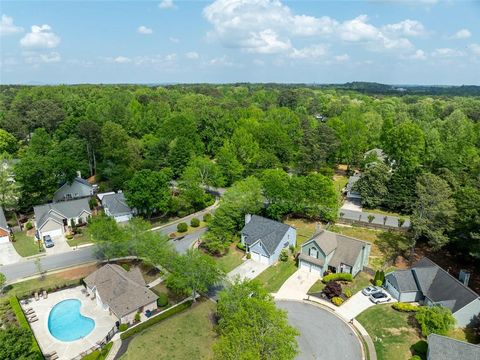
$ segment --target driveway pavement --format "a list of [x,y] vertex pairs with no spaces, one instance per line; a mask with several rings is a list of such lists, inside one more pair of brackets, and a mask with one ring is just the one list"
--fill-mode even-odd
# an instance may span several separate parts
[[375,305],[375,304],[370,301],[368,296],[363,295],[360,290],[344,303],[336,310],[337,314],[338,314],[348,321],[354,318],[367,309]]
[[0,265],[7,265],[15,263],[21,261],[22,257],[17,253],[12,243],[8,242],[9,243],[4,243],[0,244]]
[[277,299],[276,303],[279,308],[287,311],[289,323],[300,331],[300,335],[297,339],[299,345],[300,353],[297,357],[297,360],[335,359],[350,360],[362,360],[362,352],[360,343],[354,332],[347,323],[329,311],[313,305],[295,301],[278,301]]
[[341,210],[361,211],[363,210],[359,201],[358,202],[349,200],[345,200],[341,208]]
[[316,281],[320,279],[319,274],[312,273],[304,269],[299,269],[292,275],[288,278],[275,295],[275,299],[286,299],[303,300],[306,296],[307,293],[310,288]]
[[205,227],[187,235],[171,240],[176,251],[182,254],[186,253],[187,250],[192,247],[195,242],[206,232],[208,228]]
[[227,274],[228,279],[233,280],[238,276],[239,276],[241,280],[248,279],[252,279],[256,277],[267,268],[270,266],[259,262],[249,259]]
[[56,236],[52,237],[52,241],[53,240],[55,245],[50,248],[46,248],[45,246],[46,252],[46,254],[49,255],[58,254],[71,251],[72,249],[68,244],[66,241],[65,237],[62,235],[58,235],[60,236]]

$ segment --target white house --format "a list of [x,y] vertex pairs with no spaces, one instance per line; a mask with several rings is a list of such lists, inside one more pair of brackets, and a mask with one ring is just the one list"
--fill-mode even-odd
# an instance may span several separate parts
[[75,200],[52,203],[36,206],[34,207],[35,219],[36,235],[38,239],[42,239],[46,235],[53,237],[63,236],[68,226],[70,226],[72,221],[77,225],[86,223],[88,218],[91,214],[88,198],[84,198]]

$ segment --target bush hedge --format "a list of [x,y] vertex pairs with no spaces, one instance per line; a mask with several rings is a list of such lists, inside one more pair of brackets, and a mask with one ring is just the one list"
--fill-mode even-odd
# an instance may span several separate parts
[[164,293],[160,293],[158,294],[157,305],[159,307],[166,307],[164,306],[168,305],[168,296]]
[[154,317],[126,331],[120,335],[121,339],[124,340],[130,337],[161,321],[190,307],[193,301],[191,300],[174,307],[170,308],[161,314]]
[[344,290],[344,295],[348,298],[349,298],[353,295],[351,289],[347,288]]
[[342,298],[338,297],[333,297],[331,300],[334,305],[339,306],[343,304],[344,300]]
[[194,218],[191,219],[190,224],[193,227],[199,227],[200,225],[200,221],[199,219],[194,217]]
[[411,346],[411,350],[412,350],[414,354],[420,356],[421,358],[426,357],[428,349],[428,343],[424,340],[420,340]]
[[28,221],[25,225],[26,230],[31,230],[33,227],[33,223],[32,225],[31,221]]
[[10,306],[16,317],[20,326],[30,332],[32,337],[32,351],[38,359],[43,359],[43,356],[39,346],[36,339],[26,318],[20,305],[19,301],[17,297],[14,296],[9,299]]
[[212,215],[209,213],[205,214],[203,217],[203,221],[206,222],[210,222],[212,219]]
[[127,330],[128,328],[128,324],[123,323],[119,325],[119,331],[122,332]]
[[420,357],[421,356],[415,355],[408,360],[424,360]]
[[240,241],[239,243],[237,243],[236,247],[241,250],[244,251],[246,250],[245,244],[244,246]]
[[414,312],[418,311],[419,307],[419,306],[408,303],[400,302],[392,304],[392,308],[398,311],[405,312]]
[[177,231],[183,233],[183,232],[187,232],[188,230],[188,224],[184,222],[182,222],[177,225]]
[[323,277],[322,280],[323,283],[327,283],[331,281],[349,281],[349,282],[353,281],[353,277],[351,274],[345,273],[333,273]]
[[251,253],[247,253],[246,257],[247,259],[251,259]]

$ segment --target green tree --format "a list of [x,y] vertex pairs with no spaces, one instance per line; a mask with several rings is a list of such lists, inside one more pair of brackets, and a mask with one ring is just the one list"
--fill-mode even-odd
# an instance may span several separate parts
[[454,223],[454,228],[453,233],[455,246],[459,249],[480,260],[480,188],[473,186],[466,186],[459,189],[454,195],[457,211]]
[[0,358],[6,360],[39,360],[43,358],[40,354],[34,351],[32,346],[33,338],[31,332],[27,329],[10,326],[5,329],[0,329]]
[[129,255],[129,248],[128,239],[125,233],[112,218],[104,216],[100,216],[92,218],[92,219],[89,225],[89,234],[96,247],[96,254],[99,258],[108,260]]
[[191,182],[207,188],[214,187],[219,187],[224,185],[224,180],[219,167],[220,166],[206,157],[195,157],[190,161],[188,165],[185,169],[182,176],[181,180],[185,182]]
[[77,135],[85,141],[86,150],[88,158],[89,172],[90,175],[95,175],[97,166],[97,150],[100,146],[101,136],[101,130],[97,123],[93,121],[89,120],[85,120],[78,123],[77,128]]
[[[12,177],[13,173],[12,169],[10,169],[10,157],[3,157],[0,153],[0,207],[3,207],[5,209],[12,209],[17,205],[20,194],[20,190],[17,182],[13,181]],[[8,166],[4,166],[4,164],[9,164]]]
[[420,165],[422,156],[424,154],[425,146],[424,132],[419,126],[411,121],[406,121],[393,127],[387,135],[387,140],[384,144],[384,149],[391,159],[395,160],[396,166],[416,167]]
[[189,249],[185,255],[179,255],[171,262],[171,273],[167,279],[167,285],[176,291],[181,292],[187,295],[191,295],[194,301],[196,301],[196,297],[199,292],[207,292],[209,288],[220,283],[224,277],[224,273],[218,267],[215,261],[210,257],[195,249]]
[[446,181],[433,174],[427,173],[419,175],[416,186],[417,202],[411,218],[415,241],[424,236],[434,249],[439,249],[449,242],[447,234],[453,227],[453,222],[456,213],[454,200],[452,197],[452,191]]
[[388,188],[387,186],[390,179],[389,167],[382,163],[374,163],[363,172],[361,177],[354,186],[354,189],[360,193],[362,205],[368,208],[375,208],[381,206],[388,197]]
[[432,333],[440,335],[447,335],[450,330],[454,327],[455,323],[455,319],[452,314],[451,310],[443,306],[423,306],[418,309],[415,315],[415,317],[419,324],[421,328],[422,333],[425,337]]
[[285,311],[277,309],[271,297],[262,286],[255,282],[244,281],[244,282],[237,281],[232,285],[220,293],[217,307],[219,340],[214,346],[215,359],[224,359],[231,360],[236,359],[249,360],[258,359],[262,360],[273,359],[287,360],[296,358],[298,351],[298,346],[295,338],[300,333],[289,325]]
[[0,154],[4,153],[5,152],[12,154],[13,153],[17,150],[17,142],[16,138],[5,130],[4,130],[0,128]]
[[236,155],[235,149],[229,140],[225,140],[224,144],[220,149],[217,155],[217,160],[218,164],[222,170],[222,173],[225,177],[226,181],[226,185],[230,185],[241,178],[243,174],[245,169],[238,159]]

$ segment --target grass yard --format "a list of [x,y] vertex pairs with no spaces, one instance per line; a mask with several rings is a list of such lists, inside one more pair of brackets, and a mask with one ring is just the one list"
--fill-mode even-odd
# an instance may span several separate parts
[[20,256],[25,257],[36,255],[44,251],[43,244],[41,247],[41,251],[39,251],[39,247],[38,243],[34,241],[34,237],[27,235],[26,230],[21,232],[15,232],[14,237],[15,241],[12,244],[14,245],[15,249]]
[[378,360],[406,360],[413,356],[409,348],[415,343],[421,339],[420,335],[416,327],[412,327],[409,313],[399,312],[392,309],[391,305],[377,305],[368,309],[362,313],[356,318],[365,328],[370,335],[374,343]]
[[174,238],[187,235],[195,232],[202,228],[206,227],[207,225],[207,223],[203,221],[200,221],[200,225],[197,227],[192,227],[188,222],[188,229],[186,232],[182,232],[176,231],[169,234],[168,234],[170,238]]
[[[371,285],[371,281],[372,277],[364,272],[360,272],[354,279],[352,283],[342,283],[342,289],[349,288],[352,292],[354,294],[366,287]],[[319,280],[309,289],[308,293],[313,294],[311,293],[316,293],[322,291],[325,285]]]
[[216,305],[209,300],[205,300],[193,305],[192,308],[165,320],[147,329],[133,338],[129,345],[127,352],[120,358],[123,360],[134,360],[141,359],[164,360],[203,359],[210,359],[213,355],[212,347],[216,337],[213,324],[211,320]]
[[337,192],[340,193],[342,192],[343,188],[347,185],[348,181],[348,177],[347,176],[335,174],[333,178],[334,185]]
[[266,290],[271,293],[277,292],[283,284],[291,275],[297,271],[297,268],[294,261],[290,258],[287,262],[280,261],[276,264],[269,267],[258,276],[255,280],[256,280],[263,284]]
[[297,239],[296,246],[298,250],[301,245],[312,237],[315,232],[316,228],[316,222],[304,219],[299,219],[294,218],[290,219],[286,219],[285,223],[296,228],[297,234]]
[[88,233],[88,230],[84,229],[82,234],[77,234],[71,239],[67,239],[67,242],[69,246],[73,247],[85,244],[92,243],[92,241]]
[[158,295],[161,293],[166,293],[168,298],[170,306],[171,305],[173,305],[181,301],[185,298],[185,296],[176,294],[167,288],[164,282],[163,282],[159,284],[150,289]]
[[110,350],[113,345],[113,343],[111,342],[104,347],[100,350],[96,350],[93,352],[83,357],[82,360],[102,360],[106,359]]
[[222,256],[211,256],[216,262],[220,269],[227,273],[229,272],[244,262],[242,259],[245,255],[245,252],[241,251],[242,250],[237,249],[235,244],[232,244],[229,248],[228,252]]

